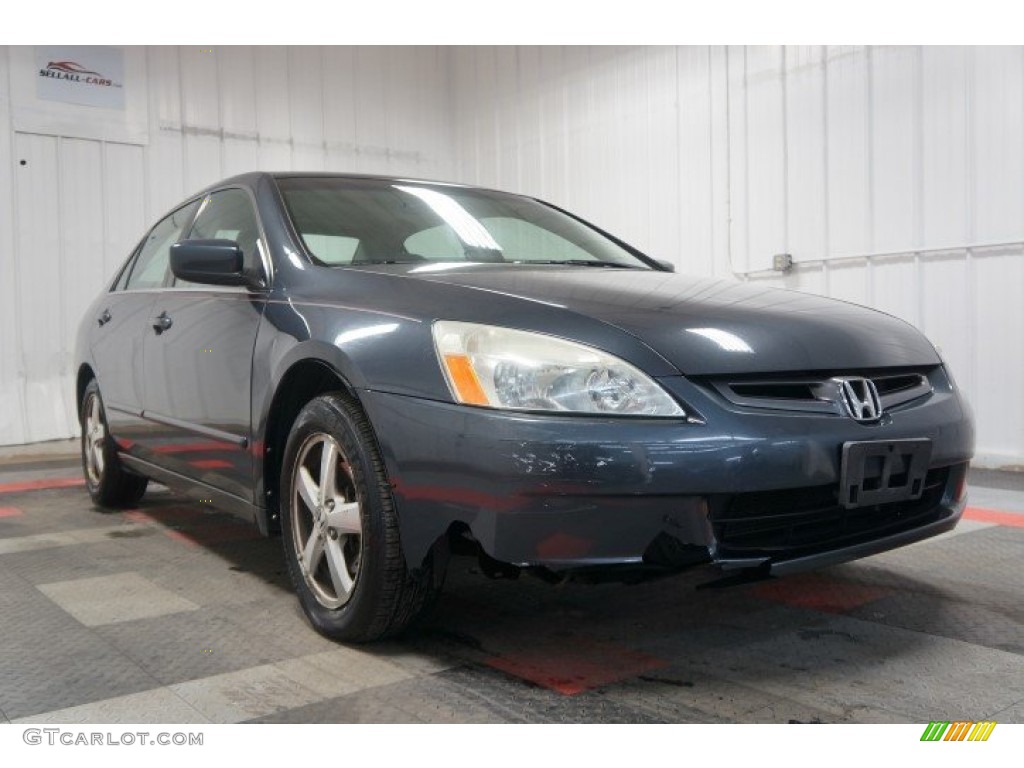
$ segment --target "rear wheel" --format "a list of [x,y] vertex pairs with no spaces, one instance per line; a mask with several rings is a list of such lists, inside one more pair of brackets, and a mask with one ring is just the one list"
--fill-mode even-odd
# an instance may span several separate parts
[[364,642],[398,634],[422,613],[438,590],[429,564],[414,575],[407,569],[400,542],[397,516],[383,464],[369,422],[356,402],[340,392],[314,398],[299,414],[288,439],[282,466],[281,489],[283,541],[288,568],[304,612],[318,631],[337,640]]
[[86,485],[94,504],[102,507],[117,508],[135,505],[142,498],[148,484],[148,479],[131,473],[124,468],[117,455],[114,440],[110,437],[98,384],[93,379],[87,386],[83,395],[80,412],[81,424],[81,453]]

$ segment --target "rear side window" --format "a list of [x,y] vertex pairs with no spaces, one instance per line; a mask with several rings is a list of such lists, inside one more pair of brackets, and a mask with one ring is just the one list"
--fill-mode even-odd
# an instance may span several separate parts
[[181,238],[185,226],[190,219],[198,203],[194,202],[180,208],[156,224],[150,231],[141,247],[139,254],[131,268],[125,286],[127,290],[137,290],[157,288],[166,286],[169,275],[169,247]]

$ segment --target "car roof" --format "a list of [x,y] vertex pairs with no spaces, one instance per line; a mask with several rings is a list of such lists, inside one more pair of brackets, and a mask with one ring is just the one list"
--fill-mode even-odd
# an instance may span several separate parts
[[498,192],[499,190],[456,182],[413,177],[362,173],[346,173],[317,171],[309,172],[296,171],[278,172],[254,171],[229,177],[209,185],[191,197],[204,195],[227,186],[235,185],[256,187],[260,181],[267,179],[307,178],[326,179],[332,178],[356,180],[369,180],[387,182],[417,183]]

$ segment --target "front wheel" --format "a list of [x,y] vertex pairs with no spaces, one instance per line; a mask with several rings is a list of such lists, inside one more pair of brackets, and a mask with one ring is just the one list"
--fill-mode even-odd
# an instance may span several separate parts
[[302,607],[313,626],[324,635],[339,640],[363,643],[399,633],[421,614],[437,590],[429,563],[415,574],[408,571],[401,548],[397,515],[384,467],[368,419],[353,399],[342,393],[330,393],[311,400],[299,414],[289,436],[282,464],[281,493],[283,542],[288,569]]

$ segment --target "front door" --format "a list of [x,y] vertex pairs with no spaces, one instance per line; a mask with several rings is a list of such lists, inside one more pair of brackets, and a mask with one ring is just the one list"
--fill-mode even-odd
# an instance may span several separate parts
[[[150,424],[148,459],[164,468],[248,501],[253,501],[253,453],[251,449],[251,366],[256,337],[265,304],[265,293],[240,287],[206,286],[173,280],[171,288],[160,291],[150,309],[150,329],[145,342],[145,418]],[[227,239],[237,241],[244,254],[246,270],[263,275],[259,225],[247,191],[227,188],[204,198],[186,239]]]

